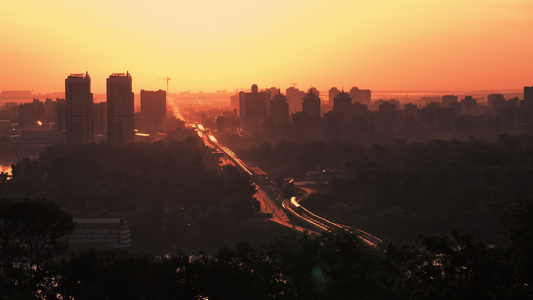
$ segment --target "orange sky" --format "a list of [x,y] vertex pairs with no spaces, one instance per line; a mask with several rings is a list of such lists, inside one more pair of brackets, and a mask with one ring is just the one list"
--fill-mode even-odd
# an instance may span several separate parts
[[110,73],[131,71],[135,94],[141,89],[165,89],[165,81],[156,78],[170,76],[170,92],[229,90],[247,88],[254,82],[261,87],[279,86],[283,89],[295,82],[306,91],[311,85],[326,91],[330,86],[345,87],[357,86],[374,90],[394,90],[441,91],[519,89],[533,84],[533,1],[529,0],[364,0],[330,0],[326,1],[298,0],[228,0],[224,1],[118,0],[65,1],[61,0],[6,0],[0,2],[0,90],[33,90],[37,92],[63,91],[65,78],[71,73],[90,71],[93,93],[105,93],[105,80]]

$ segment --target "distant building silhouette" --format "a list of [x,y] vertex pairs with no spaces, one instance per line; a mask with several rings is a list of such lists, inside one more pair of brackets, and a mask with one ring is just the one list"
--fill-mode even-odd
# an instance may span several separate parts
[[286,96],[288,100],[290,113],[294,113],[296,111],[301,111],[302,109],[302,101],[306,94],[304,91],[300,91],[300,90],[294,87],[290,87],[286,89]]
[[73,222],[77,225],[75,229],[67,238],[69,245],[69,251],[79,251],[91,248],[99,249],[120,248],[130,248],[132,243],[129,224],[126,220],[118,218],[74,218]]
[[33,101],[29,103],[25,103],[20,105],[19,110],[19,125],[21,128],[42,127],[42,123],[40,124],[38,123],[44,121],[44,103],[37,99],[33,99]]
[[337,112],[341,112],[342,117],[345,122],[350,121],[352,116],[352,100],[348,93],[342,92],[338,94],[337,95],[334,99],[334,104],[332,110],[332,111]]
[[132,79],[128,71],[126,74],[122,73],[112,73],[107,80],[107,108],[108,144],[120,144],[133,143],[135,135],[134,130],[134,95],[132,91]]
[[270,91],[270,96],[271,96],[270,100],[271,99],[275,96],[281,92],[281,90],[280,89],[275,87],[271,87],[271,88],[266,89],[266,91]]
[[333,105],[334,100],[335,98],[340,92],[341,91],[336,88],[337,87],[333,87],[329,89],[328,94],[328,101],[330,106]]
[[270,95],[270,91],[263,92],[259,92],[257,85],[253,84],[250,93],[242,92],[242,90],[239,94],[239,101],[240,125],[243,130],[254,132],[258,132],[261,122],[267,118],[269,110]]
[[308,91],[308,93],[310,92],[314,94],[319,97],[320,97],[320,92],[315,87],[311,87]]
[[357,87],[353,87],[350,91],[349,93],[351,98],[353,102],[356,102],[370,106],[371,102],[371,91],[368,89],[360,89]]
[[94,109],[94,134],[97,135],[101,135],[105,133],[107,129],[107,103],[105,102],[101,102],[99,103],[94,103],[93,105]]
[[465,96],[465,98],[463,99],[461,99],[461,113],[467,115],[475,115],[477,112],[477,100],[475,99],[471,96]]
[[141,106],[141,115],[142,129],[150,131],[157,130],[161,129],[164,125],[166,118],[166,92],[162,90],[154,91],[149,91],[141,90],[140,96]]
[[52,99],[48,98],[47,98],[44,104],[44,124],[45,124],[49,127],[51,127],[51,125],[55,125],[55,118],[56,120],[55,113],[55,104],[56,104]]
[[91,80],[87,72],[86,74],[72,74],[65,79],[66,116],[66,142],[69,144],[74,144],[93,143],[93,95],[91,92]]
[[239,108],[239,93],[236,94],[230,97],[230,100],[231,108],[236,109],[238,112]]
[[451,107],[449,106],[453,103],[458,103],[458,96],[452,95],[445,95],[441,97],[442,108],[443,107]]
[[67,116],[66,109],[66,100],[64,99],[56,98],[55,107],[55,118],[56,128],[59,130],[66,130],[66,118],[67,120],[66,114]]
[[281,94],[278,89],[278,93],[270,100],[270,118],[273,122],[278,123],[289,123],[289,105],[286,97],[282,94]]
[[532,112],[533,112],[533,86],[529,87],[524,87],[524,107],[527,111]]
[[302,111],[309,116],[312,122],[319,122],[321,117],[321,102],[317,92],[310,88],[307,94],[303,99],[302,107]]
[[488,107],[491,112],[496,112],[497,109],[505,106],[505,98],[503,94],[491,94],[487,96],[487,103]]

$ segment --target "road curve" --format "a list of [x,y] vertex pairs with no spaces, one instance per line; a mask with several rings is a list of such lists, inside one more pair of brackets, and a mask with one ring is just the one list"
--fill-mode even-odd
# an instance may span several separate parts
[[371,246],[375,246],[382,241],[378,238],[362,230],[344,225],[332,222],[311,212],[301,205],[300,202],[316,192],[312,189],[308,188],[301,188],[305,193],[305,195],[298,198],[292,196],[291,200],[283,200],[283,208],[291,215],[297,219],[306,223],[312,227],[322,231],[341,229],[356,234],[362,241]]
[[[299,202],[305,199],[316,192],[315,190],[303,187],[299,188],[306,194],[297,198],[293,196],[291,200],[283,200],[281,204],[283,210],[296,219],[308,225],[313,230],[307,230],[290,222],[282,210],[276,211],[277,207],[270,197],[263,192],[257,181],[256,184],[257,189],[260,195],[264,194],[265,197],[260,196],[256,197],[262,203],[262,207],[270,207],[272,214],[273,212],[274,221],[280,224],[303,232],[306,231],[317,234],[324,231],[338,229],[345,230],[354,233],[364,242],[369,245],[375,246],[382,241],[380,239],[362,230],[336,223],[330,221],[311,212],[302,206]],[[244,172],[253,177],[257,175],[239,159],[233,151],[223,145],[200,124],[196,125],[198,135],[206,142],[210,143],[225,153],[233,163],[237,166]]]

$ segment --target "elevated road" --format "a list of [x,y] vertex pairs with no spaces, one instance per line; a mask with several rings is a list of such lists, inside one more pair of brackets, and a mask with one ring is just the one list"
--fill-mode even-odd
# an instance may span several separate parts
[[[258,168],[250,168],[237,157],[235,153],[223,145],[206,129],[201,124],[197,124],[196,128],[199,135],[206,143],[214,146],[225,154],[233,164],[237,166],[244,172],[252,177],[258,193],[253,196],[261,202],[262,211],[268,213],[272,214],[272,221],[291,228],[304,232],[308,232],[317,234],[324,231],[341,229],[355,234],[364,242],[368,245],[375,246],[382,241],[380,239],[362,230],[332,222],[311,212],[303,207],[299,202],[305,199],[316,192],[312,189],[308,188],[301,188],[305,194],[298,198],[294,197],[290,200],[282,200],[278,205],[276,202],[277,198],[281,198],[269,178],[265,178],[264,172],[257,172]],[[307,228],[299,226],[290,220],[287,214],[306,225],[307,223]],[[280,203],[282,209],[278,208]]]
[[301,205],[300,202],[316,192],[309,188],[301,188],[305,191],[305,195],[298,198],[292,196],[291,200],[284,200],[282,205],[284,209],[297,219],[308,224],[312,227],[319,231],[336,230],[344,230],[352,233],[356,235],[365,243],[371,246],[375,246],[382,241],[378,238],[362,230],[354,228],[344,225],[332,222],[311,212]]

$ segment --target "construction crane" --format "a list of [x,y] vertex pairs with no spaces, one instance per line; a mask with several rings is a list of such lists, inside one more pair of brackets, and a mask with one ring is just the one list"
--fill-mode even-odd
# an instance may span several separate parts
[[159,79],[166,80],[166,84],[167,86],[166,90],[167,96],[168,98],[169,86],[169,82],[171,79],[171,77],[170,79],[167,75],[166,78],[156,78]]
[[294,88],[296,87],[297,83],[293,82],[295,83],[290,83],[288,84],[292,84]]

